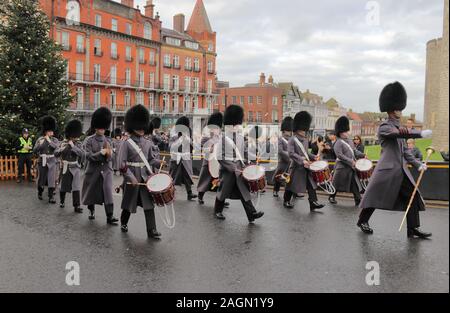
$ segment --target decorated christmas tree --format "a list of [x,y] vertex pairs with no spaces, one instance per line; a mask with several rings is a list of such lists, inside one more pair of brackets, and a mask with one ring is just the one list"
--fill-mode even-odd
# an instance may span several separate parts
[[46,115],[52,115],[58,120],[58,127],[61,132],[69,116],[66,110],[70,103],[71,97],[66,76],[66,63],[61,54],[61,47],[50,38],[50,21],[43,11],[39,7],[39,1],[25,0],[3,0],[0,4],[0,155],[9,155],[14,153],[14,144],[23,128],[28,128],[33,135],[39,135],[39,119]]

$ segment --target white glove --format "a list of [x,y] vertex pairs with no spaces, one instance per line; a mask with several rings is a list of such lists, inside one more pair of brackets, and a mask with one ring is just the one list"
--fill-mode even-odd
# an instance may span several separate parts
[[431,130],[423,130],[421,133],[421,137],[424,138],[431,138],[433,133],[433,131]]
[[426,164],[422,164],[419,168],[419,172],[426,171],[428,170],[428,166]]

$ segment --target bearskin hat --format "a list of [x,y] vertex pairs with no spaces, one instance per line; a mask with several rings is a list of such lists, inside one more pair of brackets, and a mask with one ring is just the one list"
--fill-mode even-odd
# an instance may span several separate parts
[[214,113],[209,117],[208,124],[209,125],[214,125],[219,127],[222,128],[223,124],[223,114],[219,112],[215,113]]
[[294,119],[293,126],[293,131],[296,132],[301,130],[302,131],[309,131],[312,122],[312,118],[311,114],[305,111],[300,111],[302,112],[297,113]]
[[141,105],[136,105],[131,108],[126,112],[125,119],[125,128],[127,132],[131,133],[135,130],[142,130],[146,131],[148,128],[149,123],[150,125],[150,115],[148,109]]
[[342,116],[336,121],[335,126],[335,132],[337,136],[340,136],[340,134],[346,132],[350,131],[350,123],[349,119],[345,116]]
[[380,95],[379,101],[380,111],[383,112],[402,111],[406,108],[407,104],[407,93],[403,85],[398,82],[394,82],[385,86]]
[[285,131],[292,132],[293,128],[293,118],[291,117],[285,117],[281,125],[281,131]]
[[46,116],[42,118],[41,123],[42,132],[44,133],[48,131],[56,131],[57,127],[57,123],[55,118],[52,116]]
[[69,121],[65,128],[65,136],[67,139],[72,138],[77,138],[81,137],[83,128],[82,125],[82,123],[78,120],[73,120]]
[[111,111],[107,108],[105,107],[101,107],[94,112],[92,116],[91,123],[91,127],[93,130],[98,129],[103,129],[108,130],[110,127],[112,119],[112,115]]
[[145,135],[152,135],[154,130],[154,126],[151,120],[150,122],[145,130]]
[[153,124],[153,128],[155,129],[159,129],[161,126],[161,118],[157,117],[155,117],[152,121],[151,123]]
[[243,108],[237,105],[231,105],[226,108],[224,115],[224,125],[227,126],[233,126],[240,125],[243,123],[244,117],[244,112]]
[[183,125],[189,128],[190,128],[190,122],[189,118],[185,117],[187,116],[183,116],[181,117],[177,120],[176,125]]

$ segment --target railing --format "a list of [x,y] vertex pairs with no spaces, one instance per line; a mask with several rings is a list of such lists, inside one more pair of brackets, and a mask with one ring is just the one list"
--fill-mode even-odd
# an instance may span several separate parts
[[[0,180],[6,180],[17,179],[18,177],[18,157],[16,156],[0,156]],[[36,166],[37,159],[33,159],[32,174],[33,178],[37,177]],[[28,178],[27,175],[26,171],[24,172],[25,178]]]

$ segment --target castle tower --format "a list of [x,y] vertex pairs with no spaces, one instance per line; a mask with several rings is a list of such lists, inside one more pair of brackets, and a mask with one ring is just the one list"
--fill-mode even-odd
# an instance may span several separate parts
[[444,18],[443,37],[438,39],[432,40],[427,44],[426,86],[425,91],[425,105],[424,120],[426,128],[430,128],[434,131],[433,138],[433,145],[438,149],[443,149],[447,150],[449,146],[449,122],[448,118],[449,110],[449,65],[448,61],[449,55],[449,35],[448,31],[449,15],[449,0],[444,0]]

